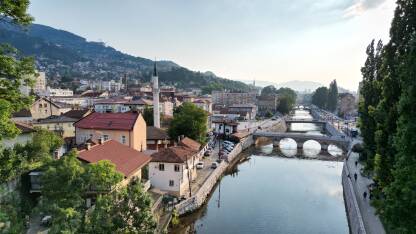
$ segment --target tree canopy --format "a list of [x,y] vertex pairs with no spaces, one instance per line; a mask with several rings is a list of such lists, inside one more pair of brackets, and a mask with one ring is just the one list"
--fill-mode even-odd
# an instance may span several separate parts
[[336,80],[333,80],[330,84],[328,92],[327,103],[327,110],[333,112],[337,109],[338,97],[338,89],[337,85]]
[[416,85],[415,81],[416,73],[416,1],[398,0],[390,31],[390,40],[384,47],[380,41],[374,50],[374,40],[367,49],[367,60],[362,70],[363,78],[361,91],[362,97],[359,104],[360,124],[365,148],[363,160],[366,164],[366,169],[374,172],[375,178],[378,185],[374,191],[376,196],[373,202],[387,227],[388,231],[394,233],[415,233],[416,207],[416,149],[416,108],[414,104],[416,100]]
[[[33,97],[22,95],[19,88],[24,85],[32,86],[33,82],[32,78],[35,74],[34,65],[34,60],[31,58],[23,58],[16,49],[6,44],[0,44],[0,140],[3,138],[14,138],[19,132],[19,131],[11,120],[12,113],[28,107],[33,100]],[[27,12],[29,1],[27,0],[16,1],[12,0],[4,0],[0,2],[0,21],[8,24],[29,25],[33,19]]]
[[170,127],[168,131],[169,134],[172,139],[177,139],[178,136],[184,135],[195,140],[199,141],[201,143],[206,143],[207,126],[207,122],[208,116],[207,112],[193,104],[194,103],[189,103],[185,102],[175,110],[173,118]]
[[326,109],[327,106],[328,90],[326,87],[320,87],[316,89],[312,96],[312,104],[313,104],[322,109]]

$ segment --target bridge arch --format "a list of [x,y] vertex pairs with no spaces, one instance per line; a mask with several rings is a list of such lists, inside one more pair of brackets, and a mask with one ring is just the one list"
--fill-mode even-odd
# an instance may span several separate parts
[[317,141],[312,139],[305,141],[302,146],[303,153],[306,157],[310,157],[312,158],[317,157],[320,153],[322,148],[321,144]]
[[288,157],[292,157],[296,155],[298,150],[298,144],[294,139],[290,138],[281,138],[278,144],[280,150],[282,154]]

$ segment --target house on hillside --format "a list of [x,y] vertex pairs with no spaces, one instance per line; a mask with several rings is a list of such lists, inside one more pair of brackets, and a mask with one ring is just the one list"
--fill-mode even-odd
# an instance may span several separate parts
[[75,136],[75,128],[73,124],[77,121],[79,120],[74,118],[73,118],[62,115],[57,116],[53,115],[48,117],[44,119],[39,119],[33,122],[33,126],[38,127],[52,131],[56,133],[63,138],[71,137]]
[[190,181],[194,180],[197,176],[196,165],[198,161],[198,152],[184,146],[176,146],[163,149],[151,155],[151,160],[149,164],[149,178],[152,186],[156,188],[178,197],[186,196],[189,190]]
[[99,141],[97,140],[102,139],[106,141],[112,139],[132,148],[139,151],[143,151],[147,149],[146,124],[141,114],[136,112],[114,113],[102,113],[94,112],[89,115],[81,119],[74,124],[75,130],[76,143],[77,145],[85,143],[88,140]]
[[17,144],[24,145],[31,140],[35,131],[35,130],[32,126],[25,123],[18,122],[14,122],[16,127],[20,130],[20,134],[15,137],[15,138],[11,139],[7,138],[3,139],[2,138],[1,145],[6,148],[12,147]]
[[71,110],[71,106],[67,104],[51,101],[50,99],[43,97],[39,97],[34,101],[29,110],[22,110],[13,114],[13,118],[14,120],[28,122],[24,120],[27,120],[31,118],[32,120],[43,119],[53,115],[60,115],[65,113]]

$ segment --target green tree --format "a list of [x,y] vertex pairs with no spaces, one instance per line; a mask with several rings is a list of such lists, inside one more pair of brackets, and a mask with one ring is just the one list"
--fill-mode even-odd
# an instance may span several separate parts
[[[383,45],[381,41],[378,42],[377,49],[374,48],[374,39],[368,46],[366,51],[367,57],[364,67],[361,68],[361,72],[363,77],[362,85],[360,90],[361,96],[359,102],[359,107],[358,109],[360,117],[359,122],[361,133],[364,143],[365,150],[362,155],[362,160],[365,160],[367,169],[372,170],[373,168],[376,151],[375,133],[377,129],[376,113],[375,111],[377,106],[380,101],[381,90],[380,89],[380,72],[382,60],[381,56],[382,54]],[[380,158],[378,162],[379,167],[382,163]]]
[[84,180],[87,187],[88,188],[96,190],[98,192],[108,192],[112,189],[115,189],[115,185],[122,181],[123,177],[122,173],[117,172],[114,164],[107,160],[102,160],[96,163],[87,164]]
[[[397,133],[395,139],[395,145],[397,150],[395,166],[393,170],[393,180],[386,188],[386,199],[384,209],[384,216],[390,229],[398,233],[415,233],[416,207],[416,143],[416,108],[415,104],[416,98],[416,84],[415,80],[416,74],[416,38],[415,29],[416,23],[413,21],[413,38],[406,46],[408,47],[399,66],[399,76],[401,83],[402,91],[398,105],[398,110],[399,118],[397,128]],[[403,3],[402,7],[409,7],[408,11],[405,10],[405,14],[410,14],[415,20],[416,13],[410,13],[410,10],[416,10],[416,3],[412,7]]]
[[263,96],[263,97],[276,95],[277,91],[278,90],[274,87],[276,86],[271,85],[264,87],[261,91],[261,96]]
[[207,122],[208,114],[203,110],[195,105],[191,103],[184,103],[175,110],[172,122],[168,131],[169,134],[172,139],[177,139],[177,136],[184,135],[200,142],[201,143],[206,143],[207,126]]
[[[42,184],[42,198],[43,210],[51,214],[54,218],[52,223],[52,227],[64,227],[66,222],[71,223],[79,223],[82,216],[81,212],[84,206],[83,192],[85,192],[86,185],[83,176],[85,170],[80,161],[76,157],[75,151],[72,151],[60,160],[56,160],[49,163],[41,178]],[[75,218],[78,220],[68,220],[68,218]]]
[[330,84],[328,92],[327,105],[327,109],[332,112],[333,112],[337,109],[338,99],[338,90],[336,80],[333,80]]
[[322,109],[326,109],[327,106],[328,90],[326,87],[320,87],[316,89],[312,96],[312,104],[313,104]]
[[279,97],[279,106],[277,107],[278,111],[284,114],[287,114],[292,109],[296,102],[297,95],[295,91],[289,88],[278,88],[280,89],[276,90],[276,95],[280,96]]
[[151,209],[152,201],[150,197],[143,189],[141,183],[137,183],[133,182],[125,190],[121,192],[121,199],[116,207],[115,217],[114,217],[113,221],[119,233],[154,233],[156,227],[156,223],[153,217]]
[[290,103],[289,97],[285,96],[281,96],[279,99],[279,104],[277,109],[280,113],[284,114],[288,114],[292,108],[291,104]]
[[[14,138],[19,132],[19,131],[11,120],[12,113],[28,107],[33,100],[34,97],[22,95],[19,89],[22,85],[32,86],[34,81],[30,78],[35,75],[34,66],[34,62],[32,58],[22,58],[17,50],[8,45],[2,44],[0,46],[0,129],[0,140],[3,138]],[[27,0],[16,1],[12,0],[4,0],[0,2],[0,22],[13,24],[26,25],[30,24],[33,19],[27,12],[29,1]]]

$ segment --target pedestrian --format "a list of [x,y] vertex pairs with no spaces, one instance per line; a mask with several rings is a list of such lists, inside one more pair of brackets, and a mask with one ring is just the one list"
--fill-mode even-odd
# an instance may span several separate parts
[[356,182],[357,180],[357,173],[354,173],[354,178]]
[[373,196],[374,195],[370,192],[369,196],[369,200],[372,200]]
[[364,199],[366,199],[367,195],[367,194],[366,190],[363,194]]
[[357,168],[358,162],[358,161],[355,161],[355,165]]

